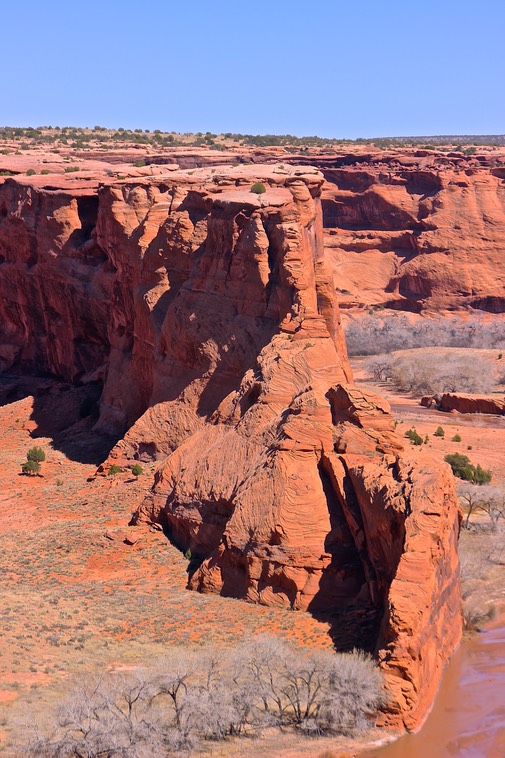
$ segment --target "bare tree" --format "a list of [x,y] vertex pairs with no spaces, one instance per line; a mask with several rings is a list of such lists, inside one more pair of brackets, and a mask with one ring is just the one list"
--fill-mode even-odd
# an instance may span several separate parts
[[494,531],[496,531],[501,520],[505,520],[505,490],[500,487],[470,484],[465,482],[458,486],[458,496],[462,504],[463,509],[466,513],[466,517],[463,522],[464,528],[468,529],[477,524],[471,524],[470,519],[480,513],[487,517],[484,525]]
[[471,315],[463,320],[455,316],[420,317],[414,321],[401,313],[385,315],[378,313],[349,320],[344,328],[349,355],[373,355],[411,348],[446,347],[505,348],[505,322],[501,319],[493,319],[479,315]]
[[288,726],[314,732],[357,732],[381,703],[382,683],[381,675],[371,658],[361,653],[338,655],[325,651],[311,651],[295,648],[274,638],[254,638],[248,644],[232,650],[205,650],[198,653],[174,650],[151,671],[139,671],[134,674],[109,673],[85,678],[71,691],[52,722],[43,730],[35,726],[26,740],[21,754],[46,758],[147,758],[193,752],[202,741],[218,740],[256,730],[266,725]]
[[436,352],[427,349],[418,353],[411,351],[405,352],[401,351],[390,355],[379,355],[366,362],[366,370],[376,380],[389,381],[402,391],[424,394],[432,394],[446,392],[467,392],[490,393],[496,385],[494,365],[489,359],[452,351]]

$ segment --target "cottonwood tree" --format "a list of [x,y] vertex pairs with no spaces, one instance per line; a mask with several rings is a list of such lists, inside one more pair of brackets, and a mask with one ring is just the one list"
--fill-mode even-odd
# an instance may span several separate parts
[[469,521],[479,513],[486,517],[486,523],[492,531],[496,531],[498,525],[501,520],[505,521],[505,492],[503,488],[483,485],[479,485],[466,484],[458,486],[458,496],[462,502],[463,507],[466,512],[466,517],[463,522],[464,528],[469,529],[472,525]]
[[197,653],[180,649],[174,650],[153,669],[129,674],[108,673],[82,679],[58,709],[55,719],[43,730],[33,729],[23,748],[23,755],[48,758],[144,758],[192,751],[207,740],[221,740],[230,736],[257,732],[266,725],[296,728],[313,733],[355,733],[368,723],[368,717],[382,704],[382,676],[370,656],[357,652],[339,655],[324,651],[309,651],[296,648],[273,638],[253,638],[248,645],[229,650],[205,650]]
[[385,315],[376,314],[349,320],[345,325],[346,344],[350,355],[373,355],[411,348],[446,347],[505,348],[505,323],[500,320],[494,320],[478,315],[468,317],[464,321],[458,317],[444,316],[432,318],[420,318],[413,321],[403,314]]
[[387,380],[394,384],[399,390],[421,394],[434,394],[448,392],[467,392],[490,393],[496,385],[496,380],[492,361],[467,354],[443,353],[427,350],[420,352],[397,353],[387,356],[379,356],[367,362],[366,369],[374,378],[382,381]]

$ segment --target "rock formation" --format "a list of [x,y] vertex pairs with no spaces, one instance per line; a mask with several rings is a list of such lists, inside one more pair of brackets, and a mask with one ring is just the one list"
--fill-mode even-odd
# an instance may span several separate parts
[[444,412],[473,413],[499,415],[505,415],[505,398],[491,395],[479,395],[464,393],[444,393],[438,395],[422,397],[421,401],[421,405],[428,407],[435,407],[439,410]]
[[[505,273],[503,251],[505,232],[505,150],[501,147],[483,147],[463,150],[395,148],[379,149],[359,144],[329,151],[313,148],[297,153],[282,147],[250,148],[243,146],[218,151],[207,148],[183,147],[167,149],[158,155],[139,153],[139,149],[93,150],[78,154],[79,166],[91,187],[98,171],[109,184],[108,174],[135,176],[150,175],[155,171],[168,175],[180,168],[214,167],[215,173],[222,173],[223,164],[305,164],[319,167],[325,179],[322,189],[323,222],[327,264],[336,274],[341,307],[349,308],[382,305],[391,308],[416,312],[452,309],[476,309],[496,313],[505,312]],[[46,148],[44,153],[0,156],[0,170],[19,175],[30,169],[51,171],[51,182],[61,183],[63,167],[60,147],[57,155]],[[150,165],[137,168],[139,158]]]
[[[324,249],[321,205],[322,175],[313,168],[258,166],[171,172],[168,177],[56,186],[8,179],[0,187],[0,285],[2,316],[1,355],[5,369],[49,372],[73,382],[104,382],[97,427],[123,435],[110,457],[123,463],[150,458],[160,461],[153,489],[140,507],[134,520],[159,522],[193,559],[190,588],[336,617],[335,640],[349,626],[353,631],[352,643],[374,649],[384,670],[390,698],[383,722],[415,728],[427,713],[443,667],[461,634],[458,552],[459,513],[449,468],[434,461],[420,465],[402,447],[386,402],[354,388],[341,329],[333,274]],[[256,180],[266,184],[262,195],[249,191]]]
[[347,305],[370,304],[415,311],[471,308],[494,312],[505,311],[505,269],[502,264],[505,234],[505,173],[486,162],[470,161],[462,157],[421,156],[406,161],[392,158],[387,162],[375,155],[367,165],[324,170],[326,181],[323,196],[328,262],[339,275],[342,303]]
[[[505,230],[505,154],[501,148],[467,151],[368,149],[354,146],[348,151],[313,151],[297,154],[283,153],[281,147],[231,154],[228,160],[295,163],[305,163],[319,167],[325,178],[322,193],[324,236],[328,266],[335,271],[341,307],[380,306],[416,312],[452,309],[475,309],[496,313],[505,312],[505,269],[503,265]],[[207,150],[196,156],[194,148],[191,156],[187,150],[174,151],[171,157],[152,157],[152,161],[179,161],[186,166],[206,164],[216,160]]]

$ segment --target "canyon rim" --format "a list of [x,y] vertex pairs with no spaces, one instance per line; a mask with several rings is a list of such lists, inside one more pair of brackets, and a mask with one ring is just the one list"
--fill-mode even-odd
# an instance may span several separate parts
[[[334,617],[335,645],[365,647],[377,656],[385,677],[389,696],[380,723],[410,730],[420,726],[433,699],[443,668],[461,636],[461,601],[457,550],[460,516],[450,469],[435,458],[419,463],[396,431],[387,401],[354,386],[340,321],[337,291],[344,288],[329,229],[339,224],[342,251],[353,234],[356,244],[374,245],[376,259],[392,260],[383,247],[419,252],[399,275],[396,268],[382,288],[398,299],[442,298],[448,295],[431,284],[420,286],[446,259],[436,229],[425,221],[431,209],[438,219],[450,200],[434,201],[443,184],[425,166],[409,172],[401,165],[394,182],[347,169],[280,163],[162,170],[124,178],[0,177],[1,368],[16,375],[50,375],[73,385],[88,386],[100,403],[94,431],[115,436],[117,441],[97,476],[113,463],[125,468],[154,459],[158,465],[151,491],[139,503],[133,518],[137,525],[157,523],[193,559],[188,588]],[[472,190],[447,174],[447,197],[501,190],[496,174]],[[381,218],[379,241],[359,242],[365,223],[373,224],[375,207]],[[469,301],[455,281],[452,294]],[[264,193],[250,192],[256,183],[264,185]]]

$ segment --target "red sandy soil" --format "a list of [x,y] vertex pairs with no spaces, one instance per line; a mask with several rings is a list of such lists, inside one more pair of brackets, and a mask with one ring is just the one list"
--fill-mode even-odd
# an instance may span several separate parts
[[[0,704],[0,727],[8,734],[7,720],[40,714],[57,700],[73,676],[105,666],[145,665],[162,656],[167,645],[230,645],[250,634],[275,634],[303,645],[331,648],[327,624],[313,619],[309,614],[269,608],[217,596],[186,591],[188,561],[160,532],[127,527],[132,512],[144,495],[149,469],[137,480],[126,474],[86,481],[95,473],[95,466],[70,460],[60,451],[52,448],[50,438],[33,438],[37,425],[31,418],[34,398],[28,397],[0,408],[0,531],[2,546],[0,580],[1,615]],[[47,451],[40,478],[23,476],[18,472],[28,449],[36,443]],[[131,532],[141,539],[133,546],[104,538],[104,533]]]
[[[480,464],[483,468],[490,469],[493,475],[492,484],[505,485],[505,471],[503,467],[503,452],[505,448],[505,417],[480,414],[462,414],[455,412],[448,413],[422,407],[419,398],[400,393],[387,382],[374,382],[367,374],[364,365],[369,359],[353,359],[353,371],[356,385],[379,393],[391,403],[392,414],[397,421],[399,432],[414,428],[422,437],[429,436],[429,443],[420,447],[418,451],[420,456],[425,456],[434,450],[441,459],[447,454],[457,452],[468,456],[474,465]],[[441,425],[445,432],[445,437],[435,437],[434,432]],[[474,351],[486,355],[495,355],[497,351]],[[451,441],[455,435],[461,435],[461,442]]]

